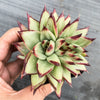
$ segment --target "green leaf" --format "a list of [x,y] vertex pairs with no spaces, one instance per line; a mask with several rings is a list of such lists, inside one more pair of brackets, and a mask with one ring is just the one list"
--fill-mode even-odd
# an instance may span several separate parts
[[31,50],[32,50],[35,44],[39,42],[39,38],[40,34],[38,31],[25,31],[21,32],[21,34],[22,38],[25,43],[26,46]]
[[62,81],[63,71],[62,66],[54,66],[54,68],[50,73],[50,75],[60,83]]
[[71,72],[67,70],[67,69],[63,67],[63,76],[67,83],[71,86],[72,86],[71,73]]
[[55,65],[56,66],[60,66],[60,64],[61,66],[60,61],[57,55],[55,54],[50,55],[52,56],[47,57],[47,61]]
[[38,59],[37,64],[37,69],[40,76],[42,76],[46,75],[52,71],[54,66],[54,65],[44,60],[42,60]]
[[47,45],[48,41],[49,40],[44,40],[43,39],[42,44],[43,49],[45,49]]
[[86,35],[88,31],[89,27],[85,27],[87,28],[84,28],[76,30],[77,31],[73,33],[73,37],[75,35],[82,34],[83,37],[86,36]]
[[72,42],[82,47],[83,48],[84,48],[90,44],[91,44],[94,39],[93,37],[93,39],[85,37],[81,37],[77,40],[76,40]]
[[63,85],[64,81],[63,79],[61,83],[58,83],[56,91],[56,94],[60,99],[61,95],[61,89]]
[[54,17],[57,22],[58,16],[56,12],[56,9],[54,9],[52,14]]
[[65,19],[65,27],[71,20],[71,18],[69,14]]
[[65,19],[63,13],[59,16],[59,17],[56,23],[57,23],[58,35],[60,33],[65,26],[65,22],[64,21]]
[[40,32],[44,27],[45,26],[47,25],[48,17],[49,19],[49,14],[47,10],[46,11],[46,6],[45,6],[43,11],[41,15],[40,22]]
[[14,43],[14,44],[18,50],[18,52],[19,50],[21,54],[25,56],[29,51],[26,47],[24,43],[25,42],[16,42],[18,43]]
[[48,20],[47,25],[46,27],[54,34],[57,39],[58,35],[58,34],[56,22],[54,16],[51,14]]
[[62,65],[63,63],[63,67],[64,67],[74,75],[77,76],[79,73],[80,75],[80,72],[76,70],[74,66],[76,65],[74,65],[70,63],[69,64],[70,60],[69,57],[62,56],[64,57],[59,57],[61,61]]
[[41,84],[42,83],[43,84],[45,80],[46,82],[46,76],[40,77],[39,78],[38,74],[34,75],[31,75],[31,80],[32,86],[34,89],[38,88]]
[[29,30],[35,30],[39,31],[39,22],[31,17],[31,15],[30,17],[28,13],[27,15],[28,19],[28,26]]
[[19,27],[21,31],[26,30],[28,30],[23,24],[18,21],[17,22]]
[[65,44],[65,40],[63,38],[59,38],[56,42],[56,44],[55,51],[59,50],[60,47],[63,46],[64,42]]
[[56,80],[49,74],[47,74],[48,79],[54,88],[56,89],[58,84],[57,80]]
[[71,57],[65,55],[61,57],[58,58],[61,60],[62,64],[63,63],[70,65],[74,65],[75,64],[72,59]]
[[79,54],[76,55],[81,59],[83,59],[79,61],[77,60],[73,61],[77,64],[84,65],[89,65],[88,61],[81,55]]
[[17,58],[23,60],[25,59],[25,56],[21,55],[18,55]]
[[40,38],[41,41],[46,40],[51,40],[55,41],[56,39],[53,33],[51,32],[46,28],[45,28],[41,31]]
[[49,44],[46,50],[46,53],[44,53],[48,56],[50,55],[54,52],[55,46],[55,45],[54,41],[50,40]]
[[64,37],[62,38],[72,36],[73,34],[77,29],[79,21],[79,18],[78,18],[70,24],[65,26],[63,30],[59,33],[59,37]]
[[37,72],[36,65],[37,59],[31,52],[31,54],[26,64],[25,69],[25,73],[30,74],[36,74]]
[[83,71],[87,71],[86,67],[84,66],[86,65],[77,65],[76,63],[75,69],[78,70]]
[[34,46],[33,50],[33,54],[38,58],[43,60],[47,58],[46,57],[44,54],[44,51],[42,47],[42,43],[40,42],[39,42]]

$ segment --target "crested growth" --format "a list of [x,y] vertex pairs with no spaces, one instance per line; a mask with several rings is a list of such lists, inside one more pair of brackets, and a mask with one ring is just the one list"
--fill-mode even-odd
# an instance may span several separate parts
[[33,18],[29,15],[27,13],[28,21],[28,28],[27,28],[22,24],[19,21],[18,23],[20,30],[19,32],[22,42],[19,42],[15,43],[16,48],[20,51],[21,54],[17,57],[24,60],[24,65],[23,70],[21,74],[21,78],[22,77],[28,74],[29,75],[31,75],[31,82],[32,86],[35,90],[40,86],[45,83],[47,79],[48,79],[51,84],[54,88],[57,95],[59,98],[61,95],[61,88],[65,80],[70,86],[72,86],[72,82],[71,79],[72,75],[76,77],[81,74],[81,72],[85,71],[86,72],[87,70],[85,66],[89,66],[89,64],[85,58],[83,57],[87,57],[86,51],[85,48],[86,47],[90,44],[91,44],[94,39],[95,38],[90,38],[86,37],[87,32],[89,27],[84,28],[80,29],[77,29],[79,21],[79,18],[78,18],[74,21],[71,24],[71,18],[69,15],[65,18],[63,13],[58,17],[55,8],[52,13],[48,14],[50,13],[46,10],[46,7],[44,7],[43,11],[40,18],[40,21],[38,21]]

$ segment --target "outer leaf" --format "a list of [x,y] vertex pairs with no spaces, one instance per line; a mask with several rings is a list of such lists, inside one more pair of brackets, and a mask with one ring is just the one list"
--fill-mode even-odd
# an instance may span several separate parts
[[57,88],[58,82],[49,74],[47,74],[47,76],[50,82],[55,89]]
[[47,61],[55,65],[56,66],[60,66],[60,64],[61,66],[60,61],[57,55],[55,54],[50,55],[52,56],[47,57]]
[[37,58],[32,54],[31,54],[26,64],[25,69],[25,73],[30,74],[36,74],[37,72],[36,66]]
[[23,24],[18,21],[19,22],[17,22],[20,29],[20,31],[27,30],[28,30]]
[[65,19],[65,27],[71,20],[71,18],[69,14]]
[[81,59],[83,60],[79,61],[76,60],[75,63],[82,65],[86,65],[89,66],[89,64],[87,60],[81,55],[76,55]]
[[70,65],[74,65],[76,64],[72,61],[71,57],[65,56],[61,56],[63,57],[59,57],[62,63],[64,63]]
[[56,22],[54,16],[51,14],[48,20],[46,28],[47,27],[55,36],[56,37],[58,37],[58,34]]
[[56,94],[60,99],[61,95],[61,89],[63,85],[64,81],[63,79],[61,83],[58,83],[56,91]]
[[73,35],[73,34],[76,30],[79,22],[79,18],[78,18],[70,24],[67,24],[61,32],[60,31],[59,37],[68,37]]
[[41,31],[40,38],[41,41],[46,40],[51,40],[55,41],[56,39],[53,33],[51,32],[46,28],[45,28]]
[[75,35],[82,34],[83,37],[86,36],[86,35],[88,31],[89,27],[85,27],[87,28],[84,28],[76,30],[77,31],[73,33],[73,37]]
[[[79,38],[79,39],[74,41],[73,43],[74,43],[84,48],[90,44],[91,44],[94,39],[95,41],[95,38],[92,38],[83,37]],[[83,41],[84,41],[84,42],[83,43]]]
[[17,58],[23,60],[25,59],[25,56],[19,55],[18,54]]
[[38,32],[39,28],[39,22],[31,17],[31,15],[30,17],[28,13],[27,15],[28,19],[28,26],[29,30],[37,30]]
[[54,65],[49,63],[49,62],[42,60],[39,59],[37,63],[37,69],[40,76],[42,76],[46,75],[52,71],[54,66]]
[[45,57],[43,49],[41,43],[42,42],[38,42],[34,47],[33,50],[33,54],[38,58],[43,60],[46,59],[46,55]]
[[77,70],[83,71],[87,71],[86,67],[83,65],[76,65],[75,68]]
[[62,80],[63,71],[62,66],[55,66],[54,68],[50,73],[50,75],[60,83]]
[[14,43],[14,44],[18,50],[19,50],[21,54],[25,56],[29,51],[25,46],[23,42],[16,42],[18,43]]
[[65,21],[64,23],[65,18],[64,20],[64,14],[62,13],[59,17],[56,23],[57,23],[57,25],[58,33],[62,32],[61,31],[65,26]]
[[56,9],[54,9],[52,14],[54,17],[57,22],[58,16],[56,12]]
[[55,45],[54,41],[50,40],[49,44],[46,50],[46,53],[44,53],[48,56],[50,55],[54,52],[55,46]]
[[67,69],[63,67],[63,76],[67,83],[72,87],[71,74],[71,72],[67,70]]
[[39,35],[40,35],[38,31],[22,31],[24,32],[20,32],[23,40],[28,48],[31,50],[32,50],[34,45],[39,42]]
[[40,22],[40,32],[44,27],[45,26],[46,26],[49,16],[49,14],[47,10],[46,11],[46,6],[45,6],[43,11],[41,15]]
[[[31,75],[31,80],[32,86],[34,89],[34,86],[36,90],[37,86],[39,87],[44,80],[46,80],[46,76],[40,77],[39,78],[38,74],[34,75]],[[39,85],[38,86],[38,84],[39,84]]]

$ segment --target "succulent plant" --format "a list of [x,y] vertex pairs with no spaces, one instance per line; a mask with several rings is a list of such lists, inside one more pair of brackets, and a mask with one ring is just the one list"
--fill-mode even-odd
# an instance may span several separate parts
[[86,52],[87,52],[84,48],[91,44],[94,39],[95,38],[90,38],[86,37],[89,27],[84,28],[80,29],[77,29],[79,21],[79,17],[74,21],[71,23],[70,24],[71,17],[68,15],[65,19],[63,12],[58,18],[58,16],[55,9],[53,11],[50,15],[45,6],[41,15],[40,21],[38,21],[33,18],[28,14],[27,13],[28,19],[28,28],[27,28],[22,24],[19,21],[18,24],[20,28],[19,34],[22,41],[23,42],[19,42],[15,43],[16,48],[20,51],[21,54],[17,57],[24,60],[24,65],[23,70],[21,74],[21,78],[22,77],[28,74],[29,75],[31,75],[31,82],[32,86],[35,90],[46,82],[47,78],[51,84],[54,88],[57,95],[59,98],[61,95],[61,89],[64,82],[65,81],[71,86],[72,86],[72,82],[71,80],[72,74],[75,78],[76,77],[81,74],[81,72],[85,71],[86,72],[87,70],[85,66],[89,66],[89,64],[85,58],[83,58],[87,56]]

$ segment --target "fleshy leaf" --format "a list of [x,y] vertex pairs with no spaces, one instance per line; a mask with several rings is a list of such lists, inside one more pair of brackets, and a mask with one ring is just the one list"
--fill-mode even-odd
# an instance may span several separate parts
[[76,30],[77,31],[73,33],[73,37],[75,35],[82,34],[83,37],[86,36],[86,35],[88,31],[89,27],[85,27],[87,28],[84,28]]
[[56,91],[56,94],[60,99],[61,95],[61,89],[63,85],[64,81],[63,79],[61,83],[58,83]]
[[50,40],[49,44],[46,50],[46,53],[44,53],[48,56],[50,55],[54,52],[55,46],[55,45],[54,41]]
[[53,33],[51,32],[46,28],[45,28],[41,31],[40,38],[41,41],[46,40],[51,40],[55,41],[56,39]]
[[14,44],[18,50],[19,50],[21,54],[25,56],[29,51],[25,46],[24,42],[16,42],[18,43],[14,43]]
[[37,72],[36,65],[37,59],[31,52],[31,54],[26,64],[25,69],[25,73],[30,74],[36,74]]
[[70,65],[74,65],[76,64],[72,61],[71,57],[65,56],[61,56],[63,57],[59,57],[62,63],[64,63]]
[[70,15],[68,15],[65,19],[65,26],[69,23],[71,19]]
[[58,35],[58,34],[56,22],[54,16],[53,17],[52,13],[48,19],[47,26],[46,27],[54,34],[57,39]]
[[67,24],[61,32],[60,31],[59,37],[68,37],[73,35],[73,34],[77,29],[79,21],[79,18],[78,18],[70,24]]
[[64,44],[65,40],[63,38],[59,38],[56,42],[56,44],[55,51],[56,51]]
[[31,50],[32,50],[35,44],[39,42],[39,37],[40,33],[37,31],[22,31],[24,32],[20,32],[23,40],[24,41],[26,45],[24,46],[26,46]]
[[81,59],[83,60],[77,61],[79,60],[74,61],[76,64],[85,65],[89,66],[89,64],[87,60],[81,55],[76,55]]
[[[95,41],[95,38],[89,38],[85,37],[81,37],[77,40],[76,40],[72,42],[84,48],[90,44],[91,44],[94,39]],[[84,42],[83,43],[83,41],[84,41]]]
[[[63,63],[63,67],[64,67],[74,75],[76,76],[81,73],[75,69],[74,66],[76,66],[70,63],[69,64],[67,60],[69,59],[67,59],[64,57],[59,57],[61,61],[62,65]],[[67,58],[68,58],[68,57],[67,56]],[[67,64],[66,62],[67,61]]]
[[86,67],[84,66],[86,65],[77,65],[76,63],[75,68],[76,70],[85,71],[87,71]]
[[21,55],[18,55],[17,58],[23,60],[25,59],[25,56]]
[[55,65],[56,66],[60,66],[60,64],[61,66],[60,61],[57,55],[55,54],[50,55],[52,56],[47,57],[47,61]]
[[54,68],[50,73],[50,75],[60,83],[62,80],[63,71],[62,66],[55,66]]
[[55,89],[57,88],[57,84],[58,84],[57,80],[56,80],[49,74],[47,74],[47,76],[50,82]]
[[[43,81],[46,80],[46,76],[43,76],[43,77],[39,77],[38,74],[35,75],[31,75],[31,83],[32,83],[32,86],[34,89],[38,88],[41,85],[41,82],[42,84],[44,83]],[[43,83],[42,82],[43,82]],[[39,85],[38,85],[39,84]]]
[[67,69],[63,67],[63,77],[70,86],[72,86],[71,76],[71,72],[67,70]]
[[27,30],[28,30],[23,24],[18,21],[19,22],[17,22],[20,29],[20,31]]
[[43,11],[41,15],[40,22],[40,32],[44,27],[45,26],[47,25],[48,17],[49,19],[49,14],[47,10],[46,11],[46,6],[45,6]]
[[52,14],[54,17],[57,22],[58,16],[56,12],[56,9],[54,9]]
[[57,56],[63,56],[64,55],[66,51],[58,50],[56,52]]
[[65,21],[64,16],[64,14],[62,13],[59,17],[56,23],[57,23],[57,24],[58,33],[62,32],[61,31],[65,26],[64,19]]
[[46,59],[46,55],[45,57],[44,52],[42,46],[42,44],[43,43],[39,42],[34,46],[33,50],[33,54],[38,58],[43,60]]
[[31,15],[30,17],[28,13],[27,15],[28,19],[28,26],[29,30],[35,30],[39,31],[39,22],[31,17]]
[[48,41],[49,40],[43,40],[42,43],[42,47],[45,49],[47,45]]
[[44,60],[40,60],[40,58],[37,62],[37,68],[38,72],[41,77],[48,74],[49,73],[53,70],[54,65]]

